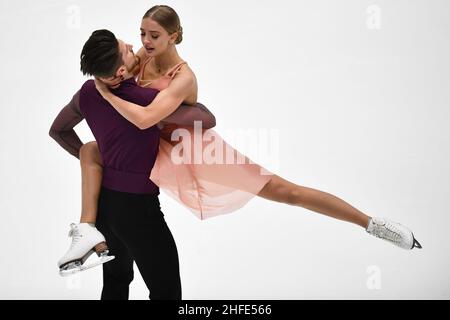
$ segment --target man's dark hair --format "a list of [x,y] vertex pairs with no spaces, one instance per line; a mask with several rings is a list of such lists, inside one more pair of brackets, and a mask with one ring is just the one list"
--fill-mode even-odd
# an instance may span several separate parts
[[95,30],[83,47],[80,57],[80,69],[84,75],[92,75],[105,78],[113,76],[119,67],[124,63],[121,56],[119,48],[119,42],[113,33],[108,30]]

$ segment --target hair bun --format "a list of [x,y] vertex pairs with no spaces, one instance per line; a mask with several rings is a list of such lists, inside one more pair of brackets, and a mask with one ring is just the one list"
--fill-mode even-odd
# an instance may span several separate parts
[[175,44],[178,44],[182,42],[183,38],[183,29],[180,25],[177,32],[178,34],[178,36],[175,42]]

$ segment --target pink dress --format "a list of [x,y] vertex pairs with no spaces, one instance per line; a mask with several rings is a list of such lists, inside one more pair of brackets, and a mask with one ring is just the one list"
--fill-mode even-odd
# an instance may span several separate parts
[[[161,190],[186,207],[201,220],[232,212],[242,207],[260,192],[263,187],[269,182],[273,174],[237,151],[227,143],[212,129],[203,129],[200,133],[214,136],[214,140],[203,138],[197,139],[197,145],[194,141],[194,128],[171,125],[162,129],[158,156],[151,173],[150,178]],[[149,57],[141,68],[137,80],[139,85],[143,87],[151,87],[161,91],[168,87],[175,75],[186,62],[181,62],[169,70],[164,76],[152,81],[142,79],[145,66],[153,57]],[[214,143],[215,155],[220,155],[222,149],[223,157],[213,158],[220,161],[194,161],[194,149],[201,146],[201,150],[207,150]],[[176,144],[181,143],[171,141],[170,136],[173,130],[180,128],[189,131],[190,139],[186,145],[183,139],[182,149],[174,150]],[[186,161],[182,164],[177,161],[172,161],[172,152],[177,150],[176,154],[186,155],[190,145],[192,161]]]

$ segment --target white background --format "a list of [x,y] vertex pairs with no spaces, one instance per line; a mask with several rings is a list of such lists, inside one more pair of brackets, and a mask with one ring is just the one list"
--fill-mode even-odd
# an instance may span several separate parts
[[[216,114],[219,133],[229,129],[276,129],[280,134],[278,175],[298,184],[334,194],[369,215],[386,217],[412,228],[424,250],[406,251],[370,236],[361,228],[300,208],[255,198],[241,210],[203,222],[164,194],[160,198],[166,219],[178,246],[184,299],[449,299],[450,295],[449,225],[450,221],[449,86],[450,27],[449,2],[444,0],[374,1],[355,0],[273,1],[240,0],[216,1],[165,1],[180,14],[185,39],[178,47],[179,54],[195,72],[199,83],[199,100]],[[98,299],[102,288],[101,267],[68,279],[59,277],[56,263],[69,246],[68,225],[79,220],[81,190],[79,161],[60,148],[48,135],[49,127],[58,113],[86,79],[79,71],[79,57],[83,43],[95,29],[106,28],[140,49],[139,27],[142,15],[155,3],[147,1],[49,1],[8,1],[0,2],[1,65],[0,136],[1,152],[0,299]],[[147,299],[148,292],[137,271],[130,292],[130,299]],[[84,120],[76,129],[83,142],[92,141],[92,136]],[[378,25],[373,23],[373,7],[380,12]]]

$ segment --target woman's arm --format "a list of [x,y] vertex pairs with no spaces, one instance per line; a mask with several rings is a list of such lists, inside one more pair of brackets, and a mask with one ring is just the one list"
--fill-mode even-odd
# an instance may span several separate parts
[[194,121],[200,121],[202,124],[202,128],[207,129],[212,128],[216,126],[216,121],[215,117],[212,112],[209,111],[207,107],[200,103],[193,105],[194,106],[183,104],[176,109],[177,110],[161,121],[162,124],[174,124],[184,126],[194,126]]
[[159,122],[164,119],[175,111],[195,88],[195,80],[188,74],[181,73],[173,79],[169,87],[158,93],[152,103],[145,108],[136,104],[129,102],[118,97],[111,93],[107,87],[99,80],[95,80],[96,86],[99,92],[122,116],[142,130],[144,130],[155,125]]

